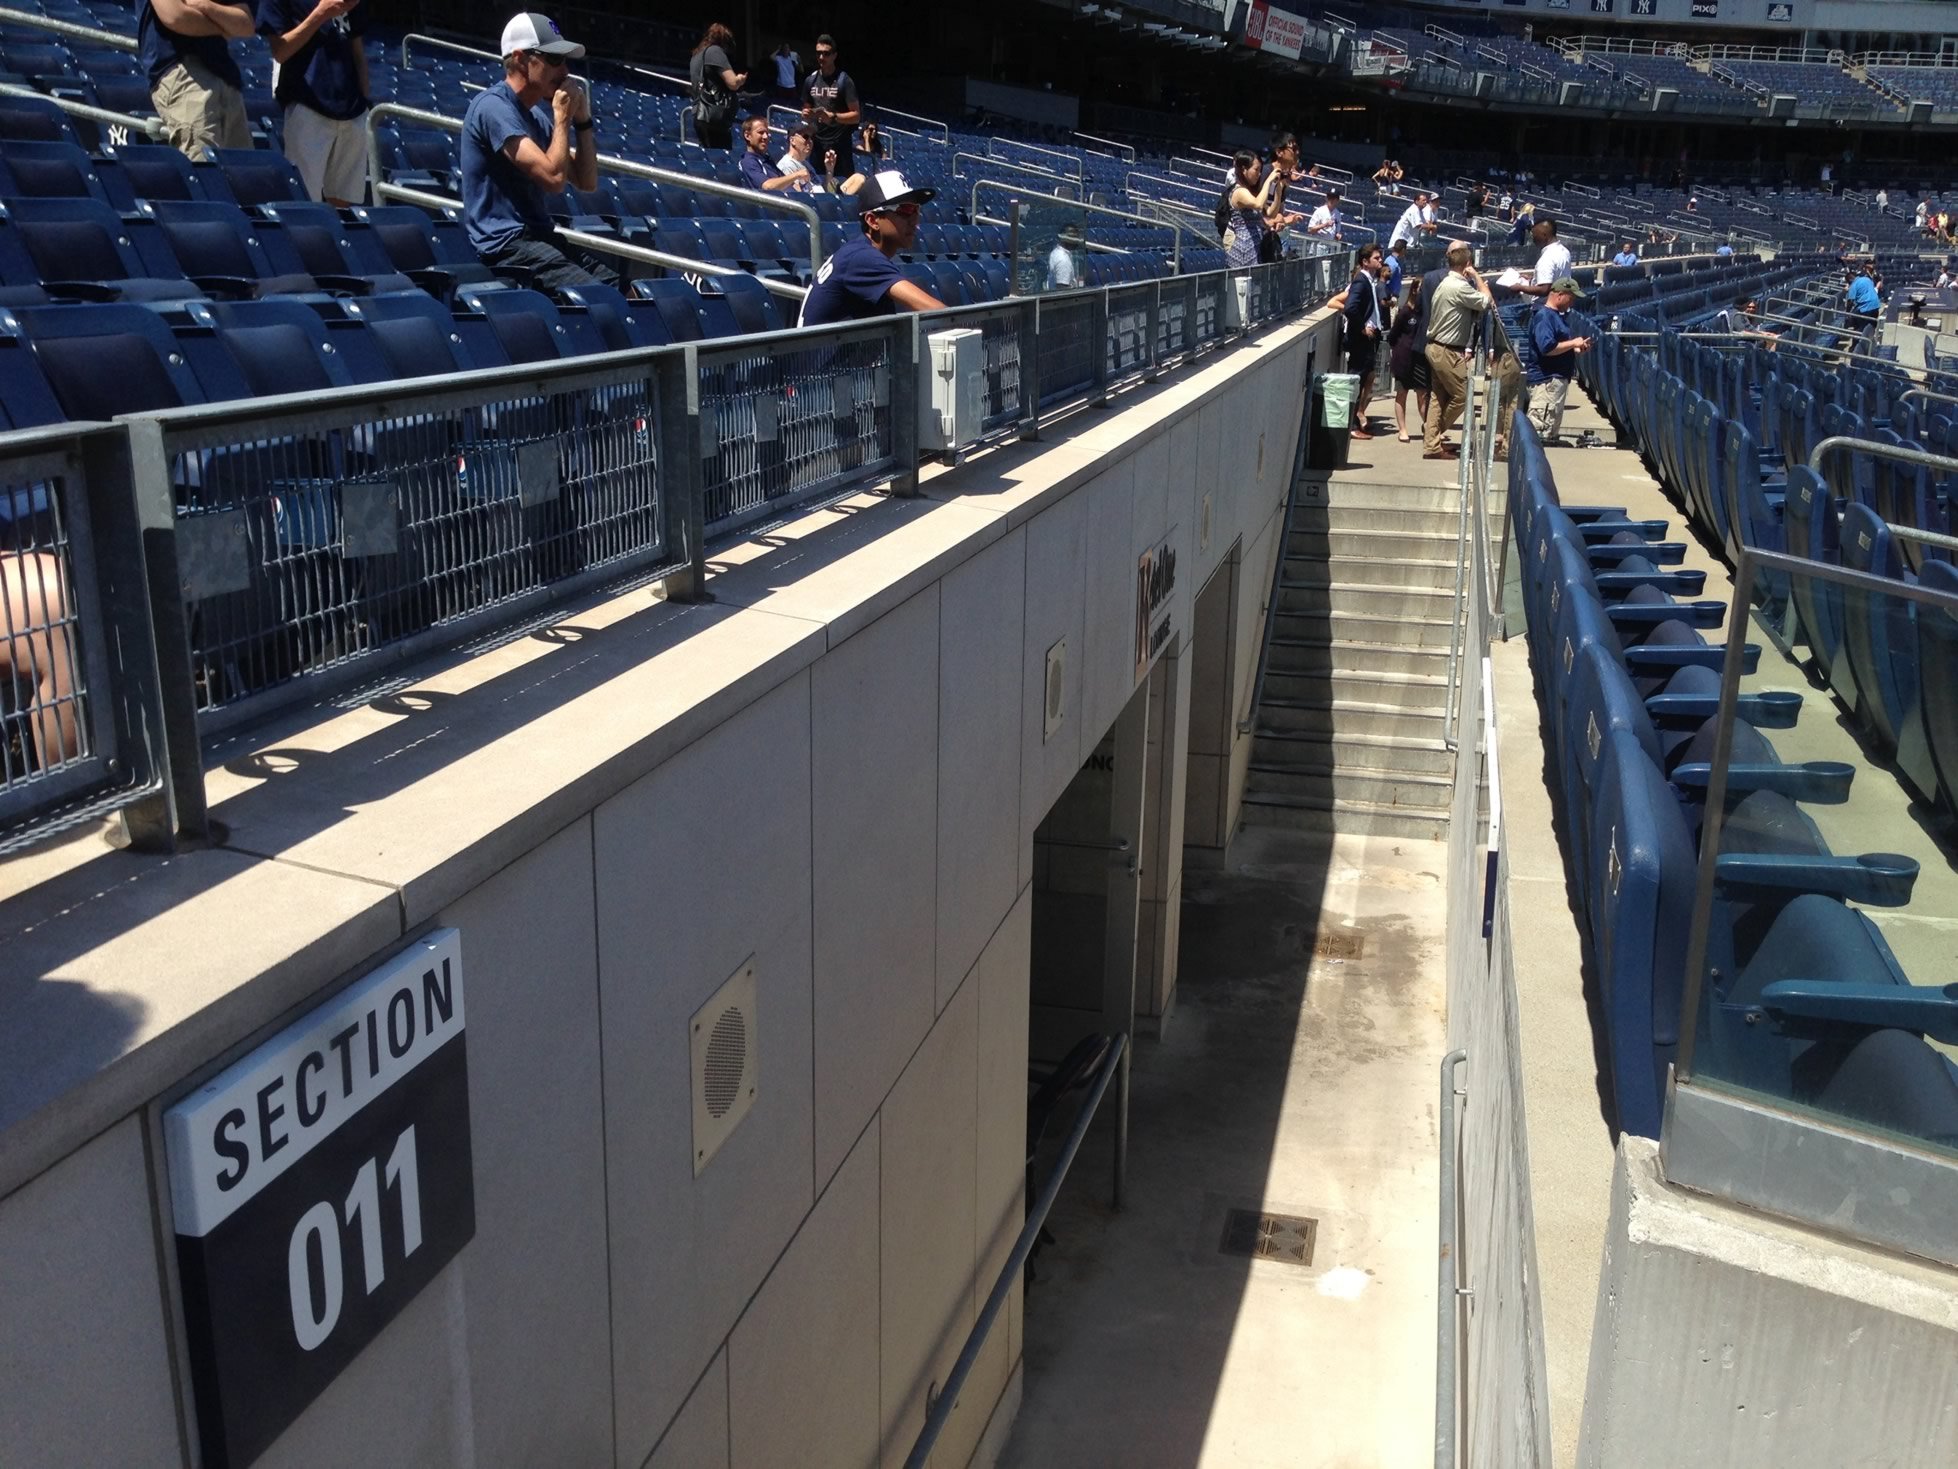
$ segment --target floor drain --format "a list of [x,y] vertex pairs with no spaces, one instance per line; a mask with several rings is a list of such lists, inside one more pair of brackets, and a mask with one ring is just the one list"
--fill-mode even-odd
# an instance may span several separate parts
[[1362,957],[1365,944],[1365,935],[1357,931],[1330,930],[1321,932],[1315,937],[1312,952],[1314,958],[1336,960],[1356,960]]
[[1267,1260],[1286,1265],[1309,1266],[1312,1261],[1318,1223],[1309,1217],[1273,1213],[1252,1209],[1232,1208],[1227,1211],[1220,1247],[1220,1253]]

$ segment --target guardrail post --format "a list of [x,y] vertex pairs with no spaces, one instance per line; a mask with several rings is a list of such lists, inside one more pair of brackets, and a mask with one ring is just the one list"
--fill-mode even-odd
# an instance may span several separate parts
[[209,838],[209,818],[203,777],[189,626],[184,603],[184,584],[177,552],[173,476],[161,426],[153,420],[135,419],[127,421],[129,484],[135,507],[154,638],[164,768],[161,795],[130,807],[123,815],[132,850],[172,852],[183,842],[202,842]]
[[1021,417],[1019,425],[1019,436],[1023,441],[1038,440],[1041,393],[1039,366],[1039,330],[1040,302],[1038,296],[1023,298],[1016,326],[1020,342],[1020,371]]
[[891,415],[892,449],[895,466],[890,492],[897,497],[914,497],[919,493],[920,417],[929,408],[920,391],[921,363],[928,351],[919,314],[911,312],[894,316],[889,350],[891,363]]
[[1159,279],[1153,283],[1147,314],[1147,364],[1142,379],[1146,384],[1157,381],[1162,375],[1162,354],[1160,336],[1162,325],[1162,285]]
[[691,344],[671,349],[654,360],[655,455],[665,534],[687,562],[665,579],[666,597],[672,601],[695,602],[712,600],[706,589],[704,488],[701,471],[698,348]]
[[1092,292],[1092,313],[1090,336],[1095,351],[1093,390],[1090,406],[1104,409],[1109,403],[1107,388],[1109,377],[1108,365],[1110,320],[1110,293],[1106,287]]

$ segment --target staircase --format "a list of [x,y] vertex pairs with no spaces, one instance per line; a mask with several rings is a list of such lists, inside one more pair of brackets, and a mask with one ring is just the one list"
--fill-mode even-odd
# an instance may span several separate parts
[[1459,492],[1453,487],[1382,486],[1311,478],[1297,484],[1272,630],[1243,806],[1244,823],[1442,840],[1448,824],[1454,756],[1443,744],[1459,518]]

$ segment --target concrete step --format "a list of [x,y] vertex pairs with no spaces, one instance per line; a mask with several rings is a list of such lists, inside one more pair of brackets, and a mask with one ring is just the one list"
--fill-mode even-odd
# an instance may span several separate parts
[[1336,477],[1326,481],[1308,480],[1295,488],[1295,504],[1301,507],[1316,504],[1338,507],[1374,507],[1414,510],[1458,509],[1459,490],[1454,480],[1454,469],[1452,465],[1447,470],[1449,478],[1446,484],[1406,485],[1366,483]]
[[1328,673],[1289,673],[1268,669],[1264,689],[1264,702],[1326,699],[1350,701],[1384,707],[1441,710],[1446,700],[1445,668],[1440,675],[1385,673],[1338,670]]
[[1281,766],[1263,766],[1254,760],[1248,769],[1246,790],[1248,794],[1281,795],[1332,803],[1344,801],[1400,811],[1431,814],[1447,812],[1452,798],[1452,780],[1449,776],[1342,768],[1329,771],[1300,770]]
[[1382,505],[1328,505],[1322,502],[1294,504],[1292,515],[1293,531],[1371,531],[1442,536],[1452,542],[1459,536],[1460,517],[1457,506],[1451,503],[1444,508],[1424,509]]
[[1329,559],[1339,563],[1346,558],[1381,559],[1413,558],[1425,561],[1455,563],[1458,539],[1452,527],[1446,532],[1410,531],[1395,529],[1323,529],[1299,526],[1295,521],[1288,540],[1287,557]]
[[1453,573],[1450,567],[1450,585],[1439,588],[1384,586],[1353,583],[1342,576],[1337,580],[1314,579],[1280,582],[1278,606],[1282,613],[1322,613],[1336,611],[1425,622],[1448,622],[1454,611]]
[[1395,735],[1262,730],[1255,736],[1251,759],[1253,764],[1275,768],[1328,771],[1344,767],[1379,772],[1404,772],[1434,776],[1451,777],[1455,756],[1440,744],[1438,725],[1434,737]]
[[1458,571],[1453,557],[1447,560],[1419,558],[1407,554],[1400,556],[1342,556],[1329,561],[1321,555],[1288,556],[1284,570],[1283,583],[1294,586],[1329,583],[1416,589],[1447,592],[1452,598]]
[[1394,644],[1381,644],[1344,640],[1295,640],[1276,636],[1271,640],[1267,670],[1269,674],[1322,675],[1333,672],[1397,673],[1447,676],[1448,649]]
[[1259,739],[1267,735],[1388,736],[1415,741],[1440,742],[1444,723],[1442,709],[1334,698],[1324,691],[1295,698],[1277,698],[1268,690],[1254,722]]
[[1419,620],[1404,615],[1361,613],[1342,610],[1288,611],[1280,608],[1272,632],[1274,642],[1281,639],[1298,644],[1323,644],[1334,640],[1446,650],[1450,647],[1453,624],[1445,615],[1439,619]]
[[1449,816],[1377,806],[1366,802],[1246,792],[1241,820],[1247,825],[1277,826],[1316,831],[1365,836],[1394,836],[1430,840],[1446,839]]

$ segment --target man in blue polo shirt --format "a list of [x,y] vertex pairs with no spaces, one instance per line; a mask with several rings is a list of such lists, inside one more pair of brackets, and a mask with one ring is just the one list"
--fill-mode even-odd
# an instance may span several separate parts
[[1867,334],[1874,331],[1881,312],[1880,296],[1867,265],[1858,265],[1846,293],[1849,306],[1856,315],[1860,329]]
[[248,148],[253,145],[242,96],[240,72],[228,49],[228,38],[249,36],[254,30],[253,12],[249,4],[224,4],[214,0],[144,0],[138,19],[138,52],[149,82],[152,103],[174,146],[193,159],[201,161],[208,146]]
[[597,185],[597,152],[588,91],[568,78],[568,62],[584,56],[584,47],[566,40],[549,16],[527,12],[513,17],[504,29],[501,46],[505,69],[504,81],[477,94],[465,114],[460,154],[466,232],[481,259],[491,266],[526,270],[544,291],[580,284],[618,284],[618,273],[598,256],[559,239],[545,201],[570,184],[588,191]]
[[1580,355],[1589,350],[1593,339],[1575,336],[1564,313],[1583,294],[1576,281],[1567,276],[1550,283],[1548,294],[1532,318],[1525,374],[1530,396],[1529,416],[1544,444],[1558,443],[1567,394]]
[[945,304],[903,276],[892,257],[913,245],[921,205],[934,197],[935,190],[912,187],[897,169],[886,169],[870,175],[856,195],[864,234],[842,245],[820,269],[802,304],[798,326],[817,326],[897,313],[899,309],[914,311],[942,309]]
[[1639,260],[1634,243],[1628,240],[1622,243],[1620,251],[1613,257],[1611,263],[1616,266],[1630,266],[1638,264]]
[[368,162],[365,135],[360,119],[369,106],[368,70],[363,45],[367,13],[357,0],[258,0],[256,21],[278,67],[275,97],[283,111],[283,147],[313,199],[341,207],[364,201]]
[[765,115],[750,115],[741,123],[741,135],[746,146],[737,166],[748,188],[769,192],[796,191],[805,192],[809,187],[809,177],[805,171],[786,174],[768,154],[769,125]]

